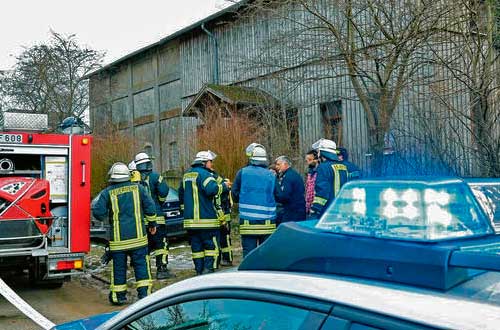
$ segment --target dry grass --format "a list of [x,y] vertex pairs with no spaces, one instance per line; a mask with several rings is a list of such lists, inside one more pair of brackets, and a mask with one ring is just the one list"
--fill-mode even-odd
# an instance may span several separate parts
[[262,128],[256,121],[241,113],[233,113],[229,118],[223,116],[221,112],[216,109],[211,109],[210,111],[206,111],[203,119],[204,125],[197,130],[197,146],[199,150],[213,150],[218,156],[214,164],[217,171],[224,176],[232,180],[235,176],[237,171],[247,163],[247,158],[245,154],[245,149],[251,142],[260,142],[262,135]]
[[92,181],[91,194],[94,196],[107,186],[107,174],[112,164],[119,161],[123,162],[126,164],[133,158],[134,144],[132,139],[120,133],[112,131],[108,134],[104,135],[95,135],[94,137],[92,151],[92,170],[91,168]]

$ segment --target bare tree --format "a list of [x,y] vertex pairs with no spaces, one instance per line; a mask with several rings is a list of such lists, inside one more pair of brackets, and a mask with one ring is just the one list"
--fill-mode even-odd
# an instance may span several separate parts
[[51,31],[51,37],[48,43],[28,47],[18,56],[13,70],[4,74],[1,83],[4,99],[8,99],[9,108],[21,109],[41,113],[56,113],[56,119],[60,120],[67,116],[82,117],[89,104],[88,93],[88,80],[83,77],[99,67],[105,54],[79,44],[75,35],[64,35]]
[[380,174],[383,167],[384,138],[390,130],[392,118],[401,103],[402,95],[414,84],[427,84],[432,78],[424,73],[423,67],[433,62],[433,54],[429,50],[441,32],[453,28],[453,17],[461,8],[452,1],[404,0],[257,0],[248,2],[242,20],[269,21],[269,33],[258,57],[244,59],[248,66],[264,68],[275,79],[285,79],[293,89],[300,85],[327,79],[348,78],[350,85],[336,97],[354,99],[361,104],[367,120],[370,152],[373,156],[371,167],[374,175]]
[[[464,163],[464,159],[458,159],[457,154],[467,155],[470,159],[465,161],[470,165],[468,169],[453,168],[456,174],[500,177],[500,43],[499,24],[500,2],[491,0],[487,1],[477,0],[458,0],[457,3],[464,9],[454,19],[458,28],[446,32],[446,51],[436,48],[432,49],[435,60],[434,66],[439,70],[440,79],[429,86],[429,97],[437,101],[432,113],[420,111],[419,122],[428,138],[435,155],[439,155],[442,165],[452,168],[458,163]],[[443,127],[442,123],[448,123],[448,127]]]

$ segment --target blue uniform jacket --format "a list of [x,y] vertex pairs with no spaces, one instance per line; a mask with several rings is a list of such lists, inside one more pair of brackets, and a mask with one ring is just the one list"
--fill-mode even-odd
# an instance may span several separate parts
[[251,164],[238,171],[231,190],[233,201],[239,203],[240,223],[239,231],[241,235],[268,235],[273,233],[276,228],[276,212],[275,189],[275,184],[276,178],[265,166],[253,165]]
[[306,219],[305,202],[305,191],[303,178],[301,176],[297,171],[292,168],[288,168],[280,177],[276,182],[275,197],[277,202],[281,203],[283,208],[278,216],[277,223],[292,221],[300,221]]
[[183,179],[179,187],[179,199],[184,209],[184,227],[187,229],[210,229],[219,228],[220,224],[214,203],[214,198],[218,195],[227,190],[227,186],[217,182],[213,174],[200,164],[195,164],[184,174]]
[[115,251],[129,250],[147,246],[148,242],[145,221],[149,221],[149,225],[155,225],[154,219],[156,215],[154,203],[145,188],[137,184],[129,182],[123,182],[110,185],[101,192],[92,210],[94,217],[102,221],[109,219],[112,229],[110,245],[110,250]]
[[159,224],[165,224],[165,219],[163,214],[162,205],[165,201],[169,191],[169,188],[166,182],[161,175],[155,172],[151,172],[144,178],[143,183],[146,187],[150,193],[151,197],[155,203],[156,211],[156,222]]
[[333,201],[343,184],[344,184],[348,181],[349,175],[348,170],[346,165],[339,161],[326,160],[326,161],[321,162],[317,168],[317,175],[315,185],[315,196],[311,208],[311,212],[316,216],[322,215],[325,210]]

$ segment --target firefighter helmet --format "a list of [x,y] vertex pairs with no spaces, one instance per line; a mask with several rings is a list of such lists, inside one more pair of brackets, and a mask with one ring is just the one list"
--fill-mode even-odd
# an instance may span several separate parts
[[199,151],[196,155],[194,161],[195,162],[200,162],[213,161],[217,156],[215,153],[209,150],[205,151]]
[[336,144],[334,141],[327,139],[323,138],[319,140],[312,144],[312,149],[317,150],[318,152],[318,157],[324,157],[331,160],[338,160],[336,148]]
[[108,181],[111,182],[125,182],[130,180],[130,173],[128,167],[124,163],[118,162],[112,165],[108,173],[109,178]]
[[259,147],[264,148],[261,144],[255,143],[251,143],[250,146],[249,144],[245,150],[246,155],[248,158],[252,157],[253,153],[253,149],[254,151],[255,147]]
[[267,153],[265,148],[261,144],[253,143],[251,143],[245,150],[246,154],[249,158],[250,163],[255,165],[266,164],[267,164]]
[[135,161],[131,161],[128,165],[128,167],[129,171],[133,171],[137,170],[136,164]]
[[146,171],[152,171],[153,166],[152,163],[152,159],[148,154],[144,152],[140,152],[135,156],[134,160],[136,167],[137,170],[141,172]]

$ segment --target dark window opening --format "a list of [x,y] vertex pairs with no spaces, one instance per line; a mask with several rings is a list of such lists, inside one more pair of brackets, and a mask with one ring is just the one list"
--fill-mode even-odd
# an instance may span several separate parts
[[335,100],[337,101],[328,102],[320,104],[320,108],[322,117],[323,125],[323,134],[325,138],[332,140],[339,146],[342,145],[343,141],[342,114],[342,100]]

